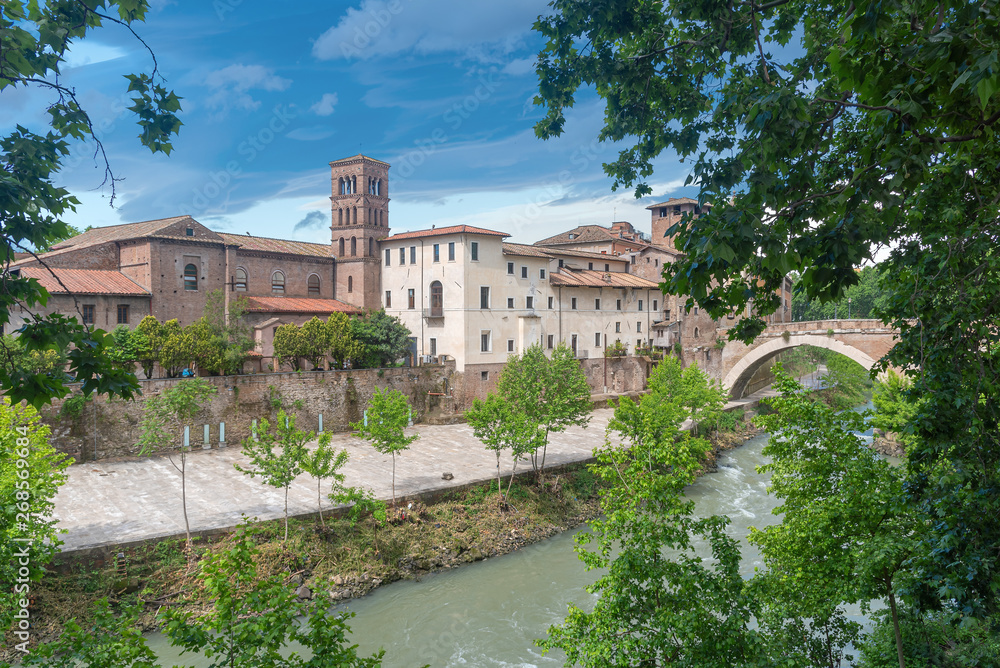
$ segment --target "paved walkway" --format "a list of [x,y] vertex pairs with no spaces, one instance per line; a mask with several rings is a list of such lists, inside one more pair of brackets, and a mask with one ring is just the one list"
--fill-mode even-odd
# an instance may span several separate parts
[[[54,516],[64,530],[62,552],[182,535],[184,528],[181,500],[181,477],[165,456],[134,461],[86,463],[70,467],[67,482],[56,495]],[[283,518],[283,493],[237,471],[232,464],[250,465],[238,445],[220,450],[193,450],[187,458],[186,477],[188,515],[192,532],[231,527],[241,522],[244,515],[262,520]],[[496,458],[475,438],[468,424],[418,425],[409,431],[420,436],[396,461],[396,496],[437,490],[490,480],[496,475]],[[332,446],[348,450],[350,458],[344,469],[346,485],[367,487],[379,498],[391,499],[392,457],[380,455],[366,442],[345,433],[333,435]],[[546,458],[546,467],[589,460],[595,447],[602,444],[612,409],[595,409],[587,429],[575,427],[551,436]],[[316,480],[304,473],[290,487],[288,498],[289,516],[312,513],[317,510]],[[748,397],[728,403],[726,408],[749,405],[776,392],[767,388]],[[510,474],[511,462],[508,455],[501,460],[502,474]],[[446,471],[454,476],[449,482],[441,478]],[[523,471],[531,463],[521,462],[518,469]],[[324,495],[329,492],[329,482],[324,484]],[[324,497],[324,509],[332,508]]]

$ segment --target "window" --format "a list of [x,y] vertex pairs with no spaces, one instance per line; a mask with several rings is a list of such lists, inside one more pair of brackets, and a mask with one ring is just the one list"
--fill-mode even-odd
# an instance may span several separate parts
[[449,242],[448,247],[448,261],[455,261],[455,242]]
[[354,257],[357,255],[357,241],[356,237],[352,237],[351,240],[351,256]]
[[659,259],[657,257],[654,261],[654,266],[657,267],[658,267],[659,263]]
[[699,329],[700,328],[696,327],[694,329],[694,338],[699,338]]
[[416,246],[411,246],[410,249],[410,264],[416,264]]
[[431,315],[434,317],[443,317],[443,284],[439,281],[435,281],[430,284],[430,303]]
[[247,271],[241,267],[237,267],[235,274],[235,290],[238,292],[247,292]]
[[621,322],[616,322],[615,325],[615,331],[616,333],[620,333],[621,331]]
[[559,259],[558,262],[558,266],[559,268],[563,268],[564,264],[564,260],[563,259]]
[[539,278],[541,279],[545,279],[546,275],[546,270],[543,268],[539,270]]
[[636,256],[634,255],[632,255],[630,259],[630,263],[633,265],[637,264],[636,263]]
[[385,290],[385,297],[384,301],[386,309],[387,308],[391,308],[391,291],[387,290],[386,292]]
[[479,261],[479,246],[478,242],[471,242],[471,261]]
[[588,265],[588,270],[593,270],[593,262],[589,262]]
[[600,310],[600,299],[595,299],[595,310]]
[[271,278],[272,284],[272,294],[284,294],[285,288],[285,279],[284,274],[280,271],[274,271]]
[[642,329],[642,325],[641,321],[637,321],[637,326],[636,331],[637,333],[641,333]]
[[636,342],[636,347],[637,349],[642,347],[642,339],[637,339]]
[[385,266],[391,266],[391,249],[386,248],[385,251]]
[[616,301],[616,309],[620,311],[622,310],[622,301],[623,300],[619,299],[617,300]]
[[696,306],[694,308],[694,315],[698,315],[699,313],[699,308],[700,307]]
[[549,349],[553,349],[554,345],[554,335],[550,334],[547,337],[547,348]]
[[433,262],[438,263],[440,260],[440,248],[439,244],[433,244]]
[[353,278],[352,276],[348,276],[347,289],[348,293],[352,293],[353,291]]
[[82,305],[82,315],[84,324],[94,324],[95,320],[95,305]]
[[578,298],[574,297],[571,300],[571,309],[576,310],[577,308],[577,299]]
[[487,286],[482,286],[480,289],[480,309],[490,309],[490,288]]
[[318,296],[321,292],[321,285],[319,276],[315,274],[311,274],[307,279],[307,290],[309,295],[314,295]]
[[430,356],[437,356],[437,342],[436,338],[429,338]]
[[528,267],[526,266],[522,266],[521,269],[521,278],[523,279],[527,279],[528,277]]
[[526,299],[526,308],[529,309],[533,309],[533,297],[531,296],[527,296]]
[[595,347],[600,347],[601,345],[601,334],[599,333],[595,333]]
[[515,301],[513,297],[511,297],[507,299],[507,309],[511,309],[515,308],[514,301]]
[[193,228],[186,228],[186,236],[194,236],[194,232]]
[[408,304],[407,308],[411,310],[415,308],[415,289],[411,288],[407,292],[407,304]]
[[507,351],[512,354],[515,350],[515,343],[514,339],[508,339],[507,342]]
[[184,271],[184,289],[188,291],[196,291],[198,288],[198,281],[197,268],[195,264],[186,264]]
[[491,332],[488,330],[482,330],[481,333],[481,352],[490,352],[491,346]]
[[481,371],[481,380],[484,381],[488,381],[489,379],[489,371]]
[[646,260],[647,265],[650,261],[650,258],[648,257],[645,258]]
[[129,324],[129,305],[125,304],[117,305],[117,324]]
[[643,305],[644,307],[643,300],[639,299],[641,300],[638,300],[638,311],[640,311],[640,312],[644,310]]
[[654,312],[658,310],[658,300],[654,300],[652,305],[652,309]]
[[607,262],[605,265],[605,272],[611,271],[610,270],[610,266]]
[[510,275],[514,275],[514,270],[515,266],[514,262],[507,262],[507,274]]
[[554,297],[550,296],[548,298],[548,308],[553,310],[554,306]]
[[401,247],[399,250],[399,263],[401,266],[406,264],[405,263],[406,251],[405,247]]

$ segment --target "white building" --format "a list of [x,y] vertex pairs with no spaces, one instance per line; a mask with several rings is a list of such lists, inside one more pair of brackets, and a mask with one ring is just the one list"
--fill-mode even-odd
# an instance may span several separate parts
[[412,353],[419,359],[454,357],[458,370],[482,374],[484,380],[513,353],[520,353],[536,342],[548,351],[563,341],[581,358],[602,356],[606,347],[619,339],[631,349],[649,345],[651,328],[662,298],[655,282],[627,273],[629,258],[570,249],[563,250],[503,242],[506,233],[463,225],[395,234],[382,241],[382,301],[387,313],[398,317],[413,333]]

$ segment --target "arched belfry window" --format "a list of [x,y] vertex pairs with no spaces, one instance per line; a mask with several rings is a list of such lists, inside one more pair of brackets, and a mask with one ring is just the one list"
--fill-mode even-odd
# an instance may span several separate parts
[[308,294],[311,295],[319,296],[321,292],[321,288],[320,279],[317,274],[310,274],[307,280]]
[[358,223],[357,212],[357,208],[356,206],[352,208],[352,224],[356,225]]
[[345,252],[345,240],[342,236],[339,240],[339,256],[344,256]]
[[374,252],[374,242],[373,238],[369,237],[368,242],[368,256],[370,257],[374,257],[375,253]]
[[353,278],[352,276],[348,276],[347,287],[347,292],[349,293],[353,292]]
[[186,264],[184,271],[184,289],[190,291],[196,291],[198,288],[198,271],[195,264]]
[[350,255],[354,258],[357,254],[357,241],[356,237],[352,237],[351,240],[351,251]]
[[430,286],[430,308],[432,317],[443,317],[443,284],[439,281],[433,281]]
[[238,292],[246,292],[248,279],[247,271],[241,267],[237,267],[235,274],[235,284],[234,289]]
[[274,271],[271,278],[272,286],[272,294],[284,294],[285,290],[285,275],[280,271]]
[[342,208],[337,210],[339,214],[338,221],[338,225],[343,225],[344,223],[344,212]]

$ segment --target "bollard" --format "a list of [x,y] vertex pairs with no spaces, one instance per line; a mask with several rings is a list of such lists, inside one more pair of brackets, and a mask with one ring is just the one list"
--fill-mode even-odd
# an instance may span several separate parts
[[220,433],[219,447],[223,448],[227,447],[225,432],[225,422],[220,422],[219,435]]
[[322,433],[323,431],[323,414],[319,412],[318,419],[318,433]]
[[189,426],[184,426],[183,447],[188,449],[190,446],[190,430]]
[[367,408],[364,412],[363,419],[364,417],[364,426],[367,427],[368,425],[368,421]]
[[205,424],[203,428],[203,433],[204,435],[202,449],[211,449],[209,438],[210,434],[210,428],[209,424]]
[[251,437],[255,442],[257,439],[257,421],[255,418],[254,420],[252,420],[251,433]]
[[412,408],[408,407],[408,427],[413,427]]

